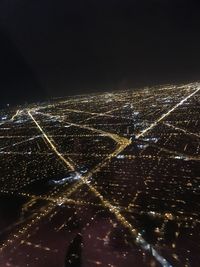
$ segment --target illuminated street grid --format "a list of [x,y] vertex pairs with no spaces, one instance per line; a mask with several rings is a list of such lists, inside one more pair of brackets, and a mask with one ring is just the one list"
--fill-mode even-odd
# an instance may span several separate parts
[[193,83],[185,85],[173,86],[168,85],[142,89],[55,99],[47,103],[0,111],[0,263],[0,267],[48,267],[79,266],[88,267],[99,266],[106,267],[159,266],[199,266],[200,258],[200,179],[198,175],[200,144],[200,125],[199,114],[200,84]]

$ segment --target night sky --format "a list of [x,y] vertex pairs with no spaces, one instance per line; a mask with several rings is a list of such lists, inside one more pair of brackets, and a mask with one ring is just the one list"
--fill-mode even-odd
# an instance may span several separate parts
[[0,0],[0,105],[4,106],[7,102],[13,104],[45,100],[54,96],[64,96],[83,93],[105,91],[157,84],[200,80],[200,1],[172,0],[83,0],[79,1],[73,0]]

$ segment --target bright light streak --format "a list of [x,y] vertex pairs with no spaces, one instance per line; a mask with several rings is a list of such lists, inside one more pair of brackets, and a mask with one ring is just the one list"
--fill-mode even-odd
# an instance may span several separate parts
[[187,135],[189,135],[195,137],[200,138],[200,135],[190,132],[189,132],[186,130],[178,127],[170,124],[168,123],[164,123],[165,125],[174,129],[182,132],[186,134]]
[[168,116],[175,110],[182,105],[190,98],[197,93],[200,89],[200,87],[198,87],[195,91],[186,97],[178,103],[171,109],[160,117],[159,119],[154,122],[148,127],[141,132],[140,134],[136,135],[136,137],[137,139],[143,136],[148,132],[154,128],[154,127],[158,125],[157,124]]
[[5,147],[1,147],[0,150],[1,151],[3,151],[5,149],[19,145],[23,143],[31,141],[37,138],[41,137],[41,135],[37,135],[35,136],[34,136],[25,140],[18,142],[15,143],[11,145],[9,145]]
[[19,115],[20,111],[21,110],[17,110],[15,114],[13,115],[11,119],[12,121]]
[[46,140],[49,144],[52,149],[63,162],[73,171],[75,171],[74,167],[68,160],[63,157],[61,153],[60,153],[52,142],[42,128],[35,119],[32,115],[29,109],[28,113],[31,118],[34,122],[43,135]]

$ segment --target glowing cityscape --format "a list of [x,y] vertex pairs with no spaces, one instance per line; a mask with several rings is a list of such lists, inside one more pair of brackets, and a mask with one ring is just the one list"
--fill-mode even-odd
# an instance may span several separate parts
[[88,95],[83,95],[54,99],[48,102],[4,109],[0,111],[0,256],[0,267],[92,267],[99,266],[106,267],[161,266],[165,267],[176,266],[199,266],[200,256],[200,179],[199,175],[200,147],[200,121],[199,117],[200,107],[200,82],[187,84],[161,86]]

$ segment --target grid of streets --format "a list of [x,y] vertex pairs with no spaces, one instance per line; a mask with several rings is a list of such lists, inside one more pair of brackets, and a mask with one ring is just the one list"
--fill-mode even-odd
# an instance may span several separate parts
[[0,111],[0,267],[23,267],[56,267],[73,266],[91,267],[100,266],[104,267],[161,266],[198,266],[200,251],[200,184],[198,175],[200,142],[200,126],[199,113],[200,83],[169,85],[147,88],[55,99],[49,102]]

